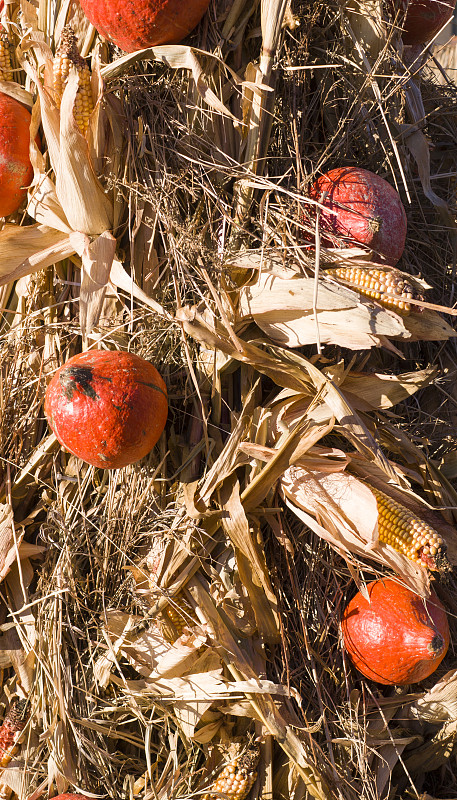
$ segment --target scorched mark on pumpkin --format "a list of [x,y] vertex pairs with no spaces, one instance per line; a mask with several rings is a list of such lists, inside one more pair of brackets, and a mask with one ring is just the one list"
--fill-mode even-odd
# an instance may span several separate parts
[[70,367],[60,372],[59,379],[60,383],[66,398],[69,402],[73,399],[73,395],[76,390],[79,390],[88,397],[94,401],[100,399],[98,394],[95,391],[92,385],[93,375],[93,370],[89,367],[77,367]]

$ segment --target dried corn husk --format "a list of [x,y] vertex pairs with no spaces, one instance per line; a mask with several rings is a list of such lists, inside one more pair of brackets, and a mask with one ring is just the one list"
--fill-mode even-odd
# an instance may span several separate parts
[[446,321],[433,311],[425,310],[422,314],[404,318],[363,299],[349,288],[319,281],[316,312],[314,308],[314,279],[296,277],[282,278],[268,272],[261,272],[257,283],[247,287],[240,292],[239,309],[241,320],[251,316],[258,326],[276,343],[292,347],[297,347],[316,342],[317,331],[322,344],[335,344],[355,350],[385,345],[387,339],[398,340],[445,340],[457,334]]

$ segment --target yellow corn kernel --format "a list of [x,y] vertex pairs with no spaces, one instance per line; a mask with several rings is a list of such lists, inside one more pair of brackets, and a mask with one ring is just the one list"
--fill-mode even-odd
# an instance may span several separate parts
[[12,81],[13,77],[11,53],[11,45],[6,32],[0,25],[0,79],[7,81]]
[[411,299],[424,301],[424,298],[402,274],[396,270],[368,269],[349,267],[340,267],[326,270],[326,274],[339,280],[355,288],[362,294],[372,298],[381,304],[405,316],[412,310],[419,312],[423,310],[420,306],[413,305],[409,302]]
[[434,570],[444,571],[450,568],[446,555],[447,547],[441,535],[427,523],[415,515],[408,509],[379,490],[369,486],[377,501],[379,539],[421,566]]
[[60,42],[53,61],[53,85],[56,104],[60,108],[61,100],[71,69],[76,68],[79,79],[79,84],[74,104],[73,113],[76,122],[81,132],[84,136],[88,128],[90,116],[94,107],[91,88],[91,74],[88,66],[78,51],[76,36],[71,26],[65,26],[62,31]]
[[191,607],[182,595],[178,594],[171,602],[171,604],[166,608],[161,616],[160,621],[164,637],[168,641],[172,643],[176,641],[182,634],[185,627],[197,622]]
[[[192,608],[181,592],[174,597],[170,599],[169,604],[157,618],[158,623],[166,640],[171,643],[175,642],[182,634],[185,627],[191,625],[196,622],[196,617]],[[165,536],[155,536],[153,542],[152,547],[146,562],[146,566],[149,573],[148,579],[149,589],[152,595],[160,596],[161,592],[158,581],[158,575],[160,575],[162,562],[164,558],[168,540]]]
[[228,798],[231,800],[245,800],[251,789],[257,777],[257,773],[255,768],[259,759],[259,752],[258,747],[250,747],[245,753],[232,760],[225,766],[220,774],[210,788],[208,793],[204,795],[203,800],[221,800],[221,798]]

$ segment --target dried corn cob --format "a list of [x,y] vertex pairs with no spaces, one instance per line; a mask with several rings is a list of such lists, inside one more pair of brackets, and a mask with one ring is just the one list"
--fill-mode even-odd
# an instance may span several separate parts
[[78,72],[79,84],[74,104],[73,113],[76,122],[81,132],[85,134],[89,124],[89,119],[94,107],[91,88],[91,75],[88,67],[78,50],[76,36],[71,26],[65,26],[62,31],[60,42],[53,61],[53,87],[55,91],[56,106],[60,107],[62,97],[72,66]]
[[[171,599],[169,604],[165,610],[161,613],[157,619],[161,627],[165,639],[172,643],[174,642],[182,635],[184,628],[196,620],[193,610],[182,594],[180,593]],[[158,536],[154,538],[152,548],[147,559],[146,564],[149,571],[149,589],[154,596],[161,592],[158,583],[158,575],[160,575],[161,567],[162,562],[165,556],[165,551],[169,541],[166,537]]]
[[7,81],[12,81],[13,77],[11,53],[11,45],[6,32],[0,25],[0,79]]
[[395,270],[369,269],[355,268],[351,267],[347,268],[340,267],[326,270],[326,274],[339,280],[357,289],[360,293],[376,300],[381,304],[396,311],[405,316],[409,314],[412,309],[418,313],[423,309],[419,306],[412,306],[409,300],[424,300],[423,296],[417,292],[414,286],[399,272]]
[[190,606],[180,593],[171,601],[174,605],[169,605],[163,612],[160,620],[164,636],[169,642],[175,642],[182,634],[185,627],[192,624],[192,619],[195,623],[195,617]]
[[257,777],[257,773],[255,768],[259,759],[259,751],[257,747],[250,747],[246,752],[226,764],[219,776],[210,788],[208,793],[204,795],[203,800],[221,800],[221,798],[228,798],[231,800],[245,800]]
[[6,767],[18,750],[18,744],[29,715],[29,704],[27,700],[16,700],[8,711],[0,728],[0,768]]
[[450,568],[446,555],[446,545],[440,534],[424,521],[418,517],[405,507],[382,492],[370,486],[377,502],[379,539],[422,566],[434,570],[445,570]]

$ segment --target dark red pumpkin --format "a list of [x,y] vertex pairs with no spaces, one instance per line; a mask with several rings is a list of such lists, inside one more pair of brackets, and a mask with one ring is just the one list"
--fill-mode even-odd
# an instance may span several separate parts
[[387,181],[368,170],[356,167],[339,167],[331,170],[320,177],[311,187],[310,197],[325,206],[320,217],[321,232],[344,238],[346,246],[366,245],[382,258],[384,262],[392,266],[397,263],[403,252],[406,236],[407,223],[405,211],[398,193]]
[[350,602],[343,613],[342,628],[344,643],[353,663],[362,674],[378,683],[389,685],[404,685],[418,682],[429,676],[438,666],[446,654],[449,643],[449,628],[446,613],[435,593],[426,601],[394,580],[388,578],[367,584],[370,602],[359,592]]
[[454,4],[449,2],[443,2],[440,0],[410,0],[408,6],[403,28],[402,36],[404,44],[410,45],[419,44],[423,44],[429,42],[452,17],[454,10]]
[[137,461],[148,454],[159,438],[165,426],[168,410],[166,385],[152,363],[128,352],[91,350],[75,356],[65,363],[54,375],[47,388],[44,409],[50,426],[61,444],[72,453],[94,466],[110,469],[118,468]]
[[33,178],[33,170],[29,156],[30,130],[31,116],[28,110],[14,98],[4,93],[0,93],[0,217],[4,217],[16,212],[27,196],[27,187]]
[[87,17],[101,35],[127,52],[169,43],[179,43],[188,35],[199,22],[209,5],[209,0],[81,0],[81,6]]

